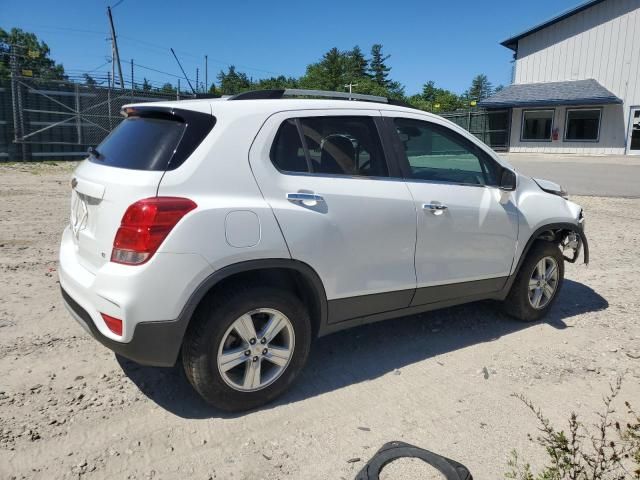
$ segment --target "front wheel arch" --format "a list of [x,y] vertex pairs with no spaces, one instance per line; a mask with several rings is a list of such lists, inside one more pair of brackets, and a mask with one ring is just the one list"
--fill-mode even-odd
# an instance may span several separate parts
[[518,260],[517,266],[511,274],[516,275],[520,269],[524,260],[536,241],[547,241],[559,245],[566,236],[571,233],[575,233],[580,242],[578,251],[573,259],[565,257],[565,259],[571,263],[575,262],[579,256],[580,251],[582,251],[585,265],[589,263],[589,251],[588,242],[583,230],[580,225],[569,223],[555,223],[542,226],[535,230],[528,240]]

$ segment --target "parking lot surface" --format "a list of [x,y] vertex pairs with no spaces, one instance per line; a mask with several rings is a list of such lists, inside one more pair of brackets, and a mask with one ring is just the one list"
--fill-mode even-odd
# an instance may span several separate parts
[[512,393],[521,393],[533,401],[556,425],[564,427],[571,411],[577,411],[587,423],[592,422],[610,383],[619,375],[625,375],[620,401],[640,399],[640,199],[574,197],[586,210],[592,264],[566,266],[567,281],[551,314],[543,323],[521,324],[506,317],[487,302],[369,325],[322,338],[314,345],[308,365],[299,382],[281,400],[257,411],[229,416],[206,406],[191,390],[179,369],[144,368],[119,358],[92,339],[67,314],[60,299],[56,268],[57,243],[68,219],[70,164],[17,166],[0,166],[0,478],[81,478],[351,479],[383,443],[398,439],[447,456],[466,465],[477,479],[504,478],[510,452],[514,449],[535,467],[541,465],[545,453],[526,437],[537,433],[536,419]]
[[640,156],[602,156],[562,155],[511,153],[503,156],[520,171],[531,176],[551,180],[564,186],[572,194],[579,195],[640,198]]

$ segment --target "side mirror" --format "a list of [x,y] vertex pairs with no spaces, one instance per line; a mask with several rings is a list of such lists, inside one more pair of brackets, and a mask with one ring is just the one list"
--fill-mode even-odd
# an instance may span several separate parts
[[516,174],[512,171],[505,168],[502,173],[500,181],[500,185],[499,188],[506,191],[514,191],[516,188]]

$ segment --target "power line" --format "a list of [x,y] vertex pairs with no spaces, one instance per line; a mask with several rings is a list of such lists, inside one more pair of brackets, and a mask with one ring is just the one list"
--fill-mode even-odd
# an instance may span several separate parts
[[[185,78],[184,76],[171,73],[160,70],[150,67],[141,65],[134,62],[134,65],[140,68],[158,73],[159,73],[170,76],[175,78],[179,78],[180,79]],[[192,80],[194,79],[190,79],[188,80]]]
[[80,29],[69,27],[65,27],[50,25],[21,24],[23,27],[30,28],[42,29],[55,30],[67,32],[84,33],[106,35],[109,33],[105,31],[92,30],[86,29]]
[[[209,61],[227,67],[233,65],[245,70],[260,72],[278,76],[284,74],[282,73],[238,63],[226,60],[209,57]],[[166,46],[129,36],[129,35],[118,34],[117,38],[120,40],[125,40],[147,46],[163,52],[170,53],[170,48]],[[37,28],[42,28],[81,33],[101,34],[106,36],[110,36],[109,32],[105,32],[94,30],[79,29],[68,27],[51,26],[41,25],[37,26],[33,25]],[[195,60],[201,61],[203,55],[198,55],[185,51],[174,49],[179,55],[191,58]],[[116,5],[120,4],[122,2],[117,2]]]

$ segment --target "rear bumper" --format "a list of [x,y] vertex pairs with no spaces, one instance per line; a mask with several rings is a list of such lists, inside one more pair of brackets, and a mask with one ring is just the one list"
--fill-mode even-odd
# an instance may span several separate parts
[[[113,351],[142,364],[160,366],[169,366],[175,364],[192,310],[192,294],[199,284],[212,273],[211,267],[200,255],[191,254],[156,253],[150,261],[141,266],[129,266],[107,262],[92,272],[83,267],[78,249],[68,228],[64,232],[60,247],[58,273],[64,303],[72,315],[93,337]],[[105,314],[121,320],[123,324],[122,335],[117,335],[108,328],[101,314]]]
[[188,318],[182,318],[172,321],[150,322],[141,322],[136,325],[132,339],[126,343],[115,341],[102,334],[96,326],[89,313],[83,308],[61,287],[61,293],[65,306],[71,314],[83,327],[89,333],[99,342],[116,353],[143,365],[156,366],[173,366],[177,360],[185,330],[188,323]]

